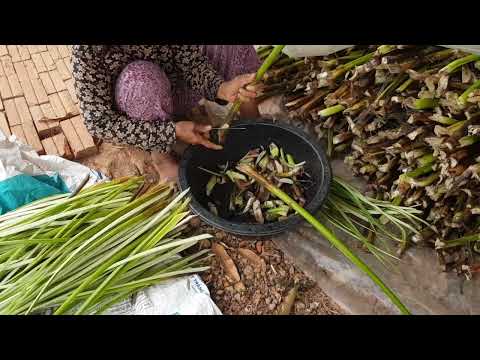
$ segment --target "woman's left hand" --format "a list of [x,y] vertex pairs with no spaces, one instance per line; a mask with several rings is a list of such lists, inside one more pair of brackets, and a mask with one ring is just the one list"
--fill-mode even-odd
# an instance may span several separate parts
[[227,81],[221,84],[217,96],[219,98],[225,100],[229,102],[233,102],[239,99],[244,103],[247,103],[255,99],[260,91],[262,86],[262,84],[250,85],[255,79],[255,74],[243,74],[245,75],[240,75],[229,81]]

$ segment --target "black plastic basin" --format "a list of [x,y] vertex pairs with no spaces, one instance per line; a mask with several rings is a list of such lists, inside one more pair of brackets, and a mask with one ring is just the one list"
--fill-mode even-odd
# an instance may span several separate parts
[[[207,149],[202,146],[191,146],[187,148],[180,164],[179,179],[181,189],[190,188],[192,197],[191,206],[193,212],[210,225],[231,233],[246,236],[267,236],[279,233],[293,228],[299,224],[302,220],[298,215],[292,216],[283,221],[261,224],[252,222],[240,217],[236,218],[225,219],[215,215],[208,210],[208,200],[205,191],[210,175],[202,171],[199,167],[218,171],[217,166],[227,163],[234,164],[250,150],[262,146],[267,147],[271,142],[275,143],[293,156],[296,162],[306,161],[305,169],[311,177],[312,182],[306,190],[305,196],[307,201],[305,207],[310,212],[315,213],[321,206],[327,195],[331,180],[331,169],[324,150],[315,139],[303,131],[289,125],[262,121],[240,121],[231,126],[247,129],[245,130],[230,130],[223,150],[217,151]],[[225,203],[228,207],[228,196],[225,196]],[[227,187],[225,193],[232,191]],[[225,185],[217,185],[217,187],[225,187]]]

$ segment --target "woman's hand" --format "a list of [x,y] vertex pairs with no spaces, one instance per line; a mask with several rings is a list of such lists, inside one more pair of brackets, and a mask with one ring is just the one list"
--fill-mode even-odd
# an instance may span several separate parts
[[231,103],[239,98],[243,103],[247,103],[255,99],[258,93],[261,89],[261,84],[254,85],[250,85],[255,79],[255,74],[244,74],[236,77],[230,81],[227,81],[221,84],[218,91],[217,97],[221,99],[225,100]]
[[180,121],[176,123],[176,137],[180,140],[186,143],[196,145],[202,145],[207,148],[215,150],[221,150],[223,147],[219,145],[215,144],[208,140],[209,136],[209,133],[211,129],[211,125],[204,125],[195,123],[191,121]]

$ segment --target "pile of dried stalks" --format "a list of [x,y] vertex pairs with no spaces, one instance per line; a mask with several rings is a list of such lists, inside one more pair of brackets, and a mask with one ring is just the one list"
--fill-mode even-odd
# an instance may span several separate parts
[[354,47],[329,56],[300,59],[280,59],[264,76],[265,88],[263,98],[284,94],[284,105],[291,117],[313,123],[319,138],[326,140],[329,156],[342,156],[355,174],[367,180],[371,194],[377,198],[406,206],[417,207],[423,210],[425,219],[430,225],[408,240],[435,248],[445,270],[454,269],[470,278],[476,267],[475,252],[480,253],[480,186],[480,56],[435,46],[390,45]]

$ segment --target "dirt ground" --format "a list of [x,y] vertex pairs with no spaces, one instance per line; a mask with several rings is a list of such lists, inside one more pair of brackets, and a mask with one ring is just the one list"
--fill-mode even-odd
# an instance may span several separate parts
[[[224,314],[240,315],[265,314],[276,314],[287,308],[287,299],[291,299],[295,291],[294,303],[291,307],[291,314],[305,315],[342,314],[341,310],[332,299],[328,297],[316,283],[295,267],[291,259],[287,259],[271,240],[246,238],[237,237],[212,228],[195,219],[192,223],[193,231],[210,233],[214,236],[213,241],[204,241],[199,246],[203,248],[210,247],[215,254],[221,256],[214,256],[209,259],[211,269],[201,275],[209,289],[213,300]],[[102,143],[99,149],[99,154],[83,160],[83,164],[100,171],[112,178],[127,176],[148,174],[158,178],[157,173],[148,153],[131,148]]]
[[[210,270],[201,275],[210,290],[212,298],[224,314],[239,315],[254,315],[277,314],[287,302],[289,292],[298,287],[290,314],[307,315],[341,314],[340,308],[322,291],[318,285],[297,268],[291,260],[286,258],[284,254],[270,240],[258,239],[247,239],[231,235],[202,225],[202,230],[215,236],[213,248],[221,246],[231,258],[240,278],[238,282],[231,278],[222,258],[217,256],[211,258]],[[201,246],[212,247],[211,241],[205,241]]]

